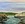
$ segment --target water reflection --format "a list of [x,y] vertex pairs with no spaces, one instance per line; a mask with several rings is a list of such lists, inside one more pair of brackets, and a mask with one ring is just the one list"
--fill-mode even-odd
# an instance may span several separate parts
[[21,19],[15,18],[12,16],[8,17],[11,19],[8,19],[8,20],[3,23],[5,24],[17,24],[21,21],[19,20]]

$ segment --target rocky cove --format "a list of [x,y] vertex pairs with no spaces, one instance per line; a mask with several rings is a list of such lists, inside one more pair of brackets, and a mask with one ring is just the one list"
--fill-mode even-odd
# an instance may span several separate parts
[[8,18],[6,22],[5,20],[3,24],[5,23],[6,24],[18,24],[20,21],[20,19],[16,18],[13,17],[15,16],[9,16],[9,20]]

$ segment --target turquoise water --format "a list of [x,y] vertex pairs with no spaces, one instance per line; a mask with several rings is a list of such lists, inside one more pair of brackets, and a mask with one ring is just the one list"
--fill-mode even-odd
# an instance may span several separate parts
[[21,21],[19,20],[21,19],[15,18],[12,16],[11,15],[7,21],[5,21],[5,24],[17,24]]

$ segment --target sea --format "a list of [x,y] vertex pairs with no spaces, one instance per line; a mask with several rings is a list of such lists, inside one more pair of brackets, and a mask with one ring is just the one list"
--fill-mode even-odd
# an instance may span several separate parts
[[18,18],[13,17],[15,16],[8,16],[9,20],[8,18],[7,21],[4,21],[4,24],[18,24],[20,21],[20,19]]

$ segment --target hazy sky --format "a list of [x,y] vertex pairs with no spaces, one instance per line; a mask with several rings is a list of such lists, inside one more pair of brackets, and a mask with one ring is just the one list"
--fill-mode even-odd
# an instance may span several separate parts
[[0,2],[0,11],[14,11],[25,10],[25,3],[13,3],[7,2],[9,3],[5,2],[5,3]]
[[0,0],[0,2],[25,2],[25,0]]
[[[16,11],[25,10],[25,0],[0,0],[0,11]],[[2,3],[5,2],[6,2],[6,3]],[[23,3],[18,3],[21,2]],[[8,2],[9,3],[7,3],[7,2]],[[11,2],[12,2],[12,3],[11,4]]]

